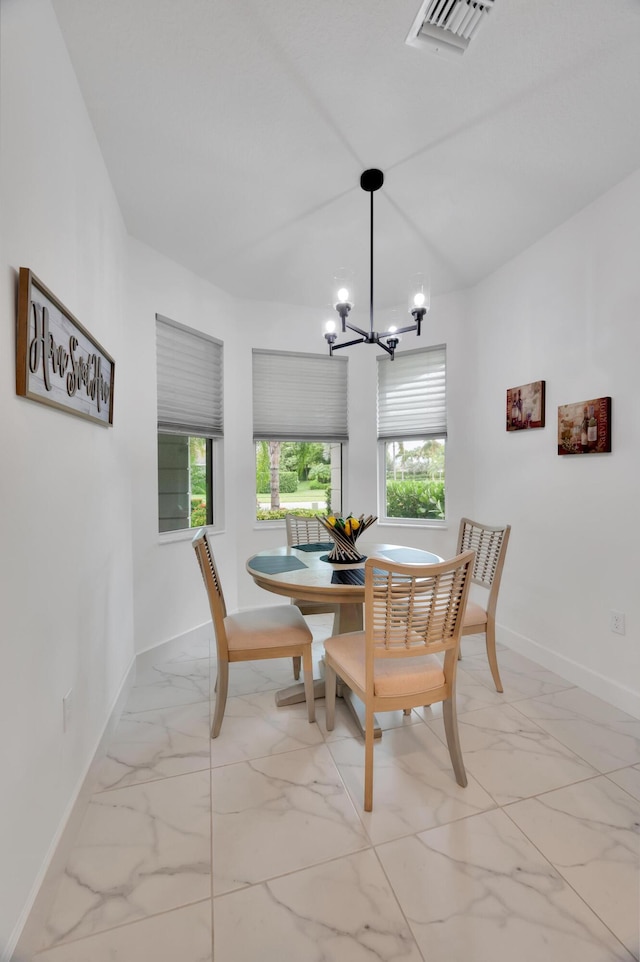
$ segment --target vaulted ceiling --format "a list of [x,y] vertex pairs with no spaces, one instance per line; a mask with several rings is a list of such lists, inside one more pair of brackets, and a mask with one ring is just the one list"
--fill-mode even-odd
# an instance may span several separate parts
[[368,297],[369,196],[358,187],[362,169],[380,167],[386,184],[375,196],[375,298],[380,305],[405,304],[407,276],[422,269],[431,275],[434,294],[463,289],[481,279],[640,166],[640,0],[498,0],[463,56],[453,59],[403,42],[421,4],[416,0],[52,0],[130,234],[228,291],[243,297],[317,306],[320,321],[328,311],[333,270],[346,265],[356,270],[360,303]]

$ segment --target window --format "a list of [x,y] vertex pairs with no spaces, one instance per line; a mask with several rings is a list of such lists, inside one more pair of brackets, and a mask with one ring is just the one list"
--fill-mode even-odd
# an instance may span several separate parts
[[385,519],[409,519],[413,521],[443,520],[445,516],[445,451],[447,431],[446,410],[446,350],[444,346],[396,354],[393,361],[388,357],[378,357],[378,428],[382,513]]
[[219,523],[221,499],[220,485],[214,483],[214,476],[220,473],[220,450],[223,432],[222,342],[157,315],[156,325],[158,399],[158,496],[160,533]]
[[253,416],[256,457],[256,516],[258,520],[269,520],[283,517],[288,512],[315,514],[341,510],[341,479],[342,443],[348,438],[347,384],[349,359],[297,353],[253,350]]

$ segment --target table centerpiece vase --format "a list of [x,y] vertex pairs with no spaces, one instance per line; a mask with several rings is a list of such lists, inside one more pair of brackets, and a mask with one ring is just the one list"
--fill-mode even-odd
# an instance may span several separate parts
[[368,516],[362,515],[355,517],[351,514],[345,518],[338,515],[318,516],[318,519],[328,532],[335,545],[327,557],[327,561],[336,564],[351,564],[360,562],[364,560],[364,556],[359,553],[356,543],[361,534],[377,520],[377,516]]

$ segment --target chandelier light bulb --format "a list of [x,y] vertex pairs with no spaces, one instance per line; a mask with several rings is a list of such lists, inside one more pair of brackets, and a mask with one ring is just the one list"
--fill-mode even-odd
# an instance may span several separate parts
[[409,287],[408,308],[409,312],[415,316],[414,312],[421,312],[421,319],[429,311],[430,305],[430,289],[428,277],[423,273],[416,273],[409,280]]
[[335,333],[336,329],[336,322],[332,319],[328,319],[325,324],[325,333]]
[[344,303],[348,302],[349,298],[349,292],[347,288],[342,287],[338,290],[337,294],[339,303]]

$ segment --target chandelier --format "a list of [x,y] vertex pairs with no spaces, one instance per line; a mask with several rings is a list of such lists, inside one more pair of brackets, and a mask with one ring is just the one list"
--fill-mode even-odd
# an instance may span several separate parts
[[422,275],[415,275],[411,286],[408,311],[414,319],[414,323],[403,327],[390,326],[388,330],[380,334],[374,331],[373,262],[373,194],[384,184],[384,173],[377,169],[368,169],[363,172],[360,178],[360,187],[370,194],[370,279],[369,332],[349,322],[348,318],[353,305],[347,279],[348,271],[341,272],[337,275],[334,306],[340,318],[342,334],[348,329],[360,336],[350,340],[337,343],[336,321],[332,319],[326,322],[324,336],[329,346],[330,356],[336,350],[360,343],[377,344],[389,354],[392,360],[402,334],[415,331],[418,337],[421,333],[421,323],[429,308],[429,289]]

